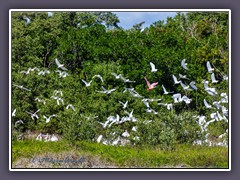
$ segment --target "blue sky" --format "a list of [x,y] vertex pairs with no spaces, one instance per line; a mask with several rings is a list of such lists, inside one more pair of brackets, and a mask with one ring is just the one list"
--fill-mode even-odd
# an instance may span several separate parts
[[161,20],[166,20],[168,16],[169,17],[174,17],[176,14],[176,12],[112,12],[117,15],[121,23],[117,24],[125,29],[133,28],[132,27],[133,25],[139,23],[143,21],[145,21],[145,25],[144,23],[142,27],[148,27],[154,22]]

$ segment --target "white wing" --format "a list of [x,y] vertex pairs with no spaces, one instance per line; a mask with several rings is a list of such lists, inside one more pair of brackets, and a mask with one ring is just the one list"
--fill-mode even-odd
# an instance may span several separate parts
[[211,107],[207,102],[205,98],[204,100],[204,104],[206,107],[207,108],[211,108]]
[[218,82],[215,77],[215,75],[216,74],[212,73],[211,76],[212,83],[217,83]]
[[61,65],[58,60],[59,59],[55,58],[55,61],[58,67],[61,66]]
[[151,61],[150,63],[151,69],[154,70],[155,70],[155,66]]
[[185,59],[183,59],[181,63],[181,65],[184,69],[188,70],[187,65],[186,67],[187,63],[185,63]]
[[162,84],[162,87],[164,91],[164,93],[168,93],[167,92],[164,86]]

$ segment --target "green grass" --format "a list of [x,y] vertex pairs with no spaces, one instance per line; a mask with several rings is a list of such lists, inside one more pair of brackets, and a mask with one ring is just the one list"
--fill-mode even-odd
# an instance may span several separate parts
[[162,150],[157,147],[131,147],[127,146],[123,147],[108,146],[101,144],[86,142],[77,142],[73,145],[65,141],[53,142],[26,141],[18,142],[12,142],[12,161],[13,163],[22,158],[32,158],[39,155],[48,153],[57,154],[64,152],[67,156],[67,150],[83,156],[90,157],[93,161],[95,157],[99,157],[103,162],[107,162],[115,165],[119,167],[140,167],[151,168],[168,167],[168,168],[181,166],[189,168],[228,168],[228,149],[224,147],[210,147],[200,146],[182,145],[178,145],[172,150]]

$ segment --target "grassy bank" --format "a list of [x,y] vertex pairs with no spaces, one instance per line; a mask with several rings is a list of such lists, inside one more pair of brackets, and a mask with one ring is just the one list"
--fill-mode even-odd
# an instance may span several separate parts
[[[157,147],[122,147],[106,146],[102,144],[83,142],[77,142],[73,145],[65,141],[53,142],[25,141],[20,142],[12,142],[12,168],[42,168],[40,167],[49,168],[95,168],[93,167],[102,168],[100,167],[109,168],[139,167],[150,168],[174,168],[178,167],[191,168],[228,168],[228,149],[224,147],[209,147],[201,146],[177,145],[174,150],[166,150],[164,151]],[[57,159],[64,159],[68,157],[75,159],[83,158],[81,165],[76,163],[70,163],[66,164],[53,162],[44,165],[43,162],[34,165],[34,164],[31,160],[35,158],[42,159],[47,157]],[[33,163],[30,166],[29,163]]]

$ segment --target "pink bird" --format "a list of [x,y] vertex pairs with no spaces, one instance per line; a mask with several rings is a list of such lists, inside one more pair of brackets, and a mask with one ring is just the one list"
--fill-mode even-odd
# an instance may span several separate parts
[[148,86],[147,90],[149,91],[155,87],[158,83],[159,82],[157,82],[150,84],[148,80],[147,81],[146,77],[143,78],[145,79]]

